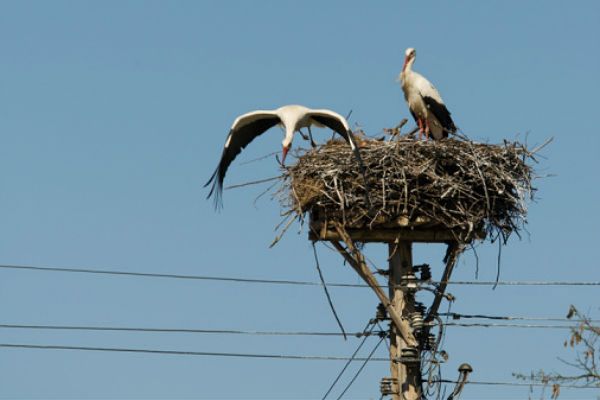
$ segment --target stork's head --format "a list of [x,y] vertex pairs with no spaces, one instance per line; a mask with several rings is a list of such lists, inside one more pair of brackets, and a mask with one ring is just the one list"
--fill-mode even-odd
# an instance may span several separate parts
[[414,61],[414,60],[416,56],[416,50],[413,48],[407,48],[405,52],[405,58],[403,66],[402,71],[404,71],[409,63],[410,62]]

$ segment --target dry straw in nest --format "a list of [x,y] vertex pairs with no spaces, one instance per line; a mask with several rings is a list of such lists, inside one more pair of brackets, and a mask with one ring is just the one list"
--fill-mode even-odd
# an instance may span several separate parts
[[360,151],[367,170],[368,191],[371,207],[367,207],[365,182],[348,144],[338,141],[331,141],[317,148],[299,152],[297,164],[288,168],[282,177],[282,186],[278,193],[286,214],[299,217],[302,221],[306,212],[331,222],[342,224],[345,228],[372,229],[401,225],[412,226],[426,224],[452,230],[460,235],[469,235],[476,230],[482,231],[491,239],[501,237],[505,242],[512,232],[518,233],[526,221],[527,201],[533,199],[534,190],[532,186],[534,153],[518,142],[505,142],[499,146],[463,140],[419,141],[404,137],[394,141],[365,140],[361,142]]

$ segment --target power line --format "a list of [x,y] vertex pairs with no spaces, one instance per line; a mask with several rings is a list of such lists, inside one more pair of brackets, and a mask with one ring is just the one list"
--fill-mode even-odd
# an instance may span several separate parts
[[[504,320],[511,320],[534,321],[561,322],[577,322],[577,320],[565,318],[549,317],[540,317],[518,316],[497,316],[493,315],[473,314],[447,313],[438,313],[438,315],[443,316],[447,316],[451,317],[456,320],[464,318],[467,319],[481,319]],[[590,322],[595,323],[600,323],[600,320],[589,320]]]
[[[529,281],[458,281],[448,281],[447,283],[450,285],[486,285],[509,286],[600,286],[600,281]],[[442,282],[431,282],[438,284]]]
[[345,340],[347,339],[346,332],[342,323],[338,315],[330,295],[320,266],[318,255],[316,249],[315,242],[312,242],[312,248],[315,261],[316,268],[327,300],[331,310]]
[[[466,384],[469,385],[476,385],[499,386],[507,386],[522,387],[539,386],[541,387],[548,386],[548,384],[539,382],[533,382],[529,383],[521,382],[506,382],[484,381],[467,381]],[[560,388],[585,389],[598,389],[598,386],[571,385],[560,384]],[[459,383],[456,381],[443,379],[439,379],[431,382],[438,383],[447,383],[454,384]]]
[[353,384],[361,373],[366,365],[367,365],[368,361],[372,359],[372,357],[380,345],[385,339],[385,336],[382,336],[376,345],[369,354],[367,358],[363,362],[363,363],[352,378],[344,389],[339,395],[336,400],[341,400],[344,395],[349,389]]
[[[113,275],[156,278],[185,279],[193,280],[216,281],[243,283],[314,286],[323,286],[322,283],[309,281],[244,278],[226,277],[195,275],[156,273],[121,271],[123,270],[102,270],[82,268],[46,267],[15,265],[0,265],[1,269],[12,269],[51,272],[80,273],[107,275]],[[503,286],[600,286],[600,281],[501,281],[497,282],[493,281],[448,281],[447,284],[452,285],[496,285]],[[339,283],[328,283],[327,286],[332,287],[367,288],[370,286],[363,284]],[[429,281],[426,283],[435,284],[439,284],[444,282],[438,281]]]
[[[342,332],[321,332],[299,331],[264,331],[242,330],[216,329],[199,329],[177,328],[151,328],[129,327],[82,326],[60,325],[38,325],[16,324],[0,324],[0,328],[15,329],[30,329],[53,330],[67,330],[90,331],[113,331],[136,332],[176,333],[224,334],[250,335],[277,336],[343,336]],[[369,336],[373,334],[379,335],[380,332],[356,332],[346,334],[358,338]]]
[[[183,279],[195,280],[216,281],[243,283],[273,284],[288,285],[322,286],[320,283],[314,282],[290,280],[280,280],[262,279],[244,278],[222,277],[194,275],[156,273],[136,272],[113,270],[102,270],[78,268],[50,267],[25,266],[9,265],[0,265],[0,268],[50,272],[81,273],[92,274],[109,275],[132,276],[137,277],[160,278]],[[361,287],[367,285],[355,284],[328,284],[328,286],[353,287]]]
[[[365,335],[365,336],[360,343],[354,352],[345,364],[332,383],[325,394],[323,395],[322,400],[325,400],[331,392],[350,364],[354,359],[355,361],[356,356],[362,347],[365,343],[369,335]],[[372,332],[375,326],[369,321],[364,330],[366,333],[368,329],[369,334]],[[370,325],[373,325],[369,328],[369,327]]]
[[[188,351],[165,350],[101,347],[54,345],[20,344],[0,343],[0,348],[36,349],[39,350],[61,350],[84,351],[112,352],[135,353],[188,356],[230,357],[247,358],[281,359],[296,360],[331,361],[348,361],[348,357],[329,356],[270,354],[242,353],[212,352]],[[372,358],[369,360],[378,361],[391,361],[387,358]],[[368,360],[368,358],[356,358],[353,360],[363,361]]]
[[492,323],[459,323],[449,322],[444,324],[444,326],[467,327],[472,327],[495,328],[523,328],[532,329],[530,328],[539,329],[572,329],[577,327],[574,325],[556,325],[534,324],[514,324]]
[[[343,333],[339,332],[309,331],[272,331],[250,330],[218,329],[184,328],[160,327],[132,327],[65,325],[19,324],[0,324],[0,329],[16,329],[70,331],[104,331],[127,332],[168,333],[213,334],[251,335],[262,336],[312,336],[335,337],[343,336]],[[575,328],[575,325],[520,324],[494,323],[465,323],[450,322],[442,324],[445,326],[466,327],[495,328],[525,328],[558,329],[568,329]],[[386,331],[381,330],[377,331],[368,331],[347,333],[348,336],[352,336],[358,338],[384,334]]]
[[[113,352],[138,353],[169,355],[198,356],[232,357],[249,358],[259,358],[278,359],[301,360],[332,361],[348,361],[349,357],[325,356],[314,356],[267,354],[241,353],[207,352],[143,349],[121,348],[94,347],[76,346],[50,345],[20,344],[16,344],[0,343],[0,348],[52,350],[90,351]],[[546,384],[534,382],[530,383],[514,382],[472,381],[468,381],[467,384],[478,385],[511,386],[546,386]],[[355,361],[391,361],[387,358],[377,357],[368,357],[364,358],[354,358]],[[571,385],[565,385],[561,384],[561,388],[588,389],[598,389],[593,386]],[[456,385],[457,381],[440,379],[432,382],[437,383],[452,383]]]

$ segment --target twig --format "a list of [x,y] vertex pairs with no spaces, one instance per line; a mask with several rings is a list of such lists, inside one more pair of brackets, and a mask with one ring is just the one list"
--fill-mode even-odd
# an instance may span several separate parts
[[232,185],[228,186],[223,189],[227,190],[234,189],[247,186],[259,184],[271,181],[277,180],[283,178],[284,175],[279,175],[279,176],[263,179],[255,181],[252,181],[240,184]]
[[240,165],[245,165],[262,160],[267,158],[273,155],[279,154],[279,152],[277,150],[276,152],[272,152],[263,156],[253,159],[240,163]]
[[554,139],[554,137],[550,137],[550,138],[540,145],[529,151],[531,154],[535,154],[552,142]]
[[273,241],[269,246],[269,248],[271,248],[277,244],[281,239],[285,233],[289,228],[294,220],[295,220],[295,216],[293,215],[291,215],[287,223],[283,229],[282,230],[280,234],[276,236],[276,237]]

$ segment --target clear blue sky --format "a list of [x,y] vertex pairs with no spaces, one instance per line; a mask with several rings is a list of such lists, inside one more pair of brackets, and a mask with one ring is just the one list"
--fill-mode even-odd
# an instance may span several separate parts
[[[407,46],[419,50],[415,68],[434,81],[463,131],[478,140],[526,139],[533,145],[555,136],[538,168],[558,176],[538,181],[538,202],[531,205],[528,231],[521,242],[515,238],[503,249],[502,280],[599,280],[598,255],[600,140],[597,118],[600,62],[600,6],[598,2],[528,1],[397,2],[315,1],[173,1],[1,1],[0,14],[0,264],[9,264],[282,279],[317,280],[307,235],[293,228],[279,245],[269,250],[279,218],[279,204],[266,198],[252,205],[261,187],[225,192],[225,210],[215,213],[202,185],[215,168],[228,127],[238,113],[294,103],[352,113],[352,121],[373,134],[409,115],[396,79]],[[336,331],[336,326],[321,289],[0,270],[0,323]],[[320,398],[343,364],[331,361],[292,361],[10,349],[0,349],[0,398],[218,398],[289,399]],[[0,342],[260,353],[350,356],[358,341],[335,338],[275,338],[173,334],[22,331],[1,329]],[[449,328],[444,346],[451,356],[443,371],[445,378],[454,379],[458,363],[471,362],[477,380],[510,380],[512,371],[563,369],[556,356],[570,357],[562,347],[565,331]],[[598,288],[453,287],[454,312],[563,317],[571,303],[598,316]],[[244,165],[239,163],[280,149],[281,134],[276,129],[255,142],[232,167],[226,182],[235,183],[277,175],[275,159]],[[349,331],[360,330],[375,311],[376,298],[364,289],[331,289],[340,316]],[[378,379],[389,374],[387,363],[371,362],[348,393],[348,398],[378,398]],[[470,386],[463,399],[510,399],[527,397],[527,389]],[[320,249],[324,274],[329,281],[359,282],[357,277],[324,247]],[[496,246],[479,245],[479,279],[495,279]],[[430,262],[439,277],[443,248],[418,245],[414,262]],[[454,278],[475,279],[474,257],[465,255]],[[591,398],[592,392],[562,391],[561,399]],[[383,261],[385,247],[369,246],[369,255]]]

